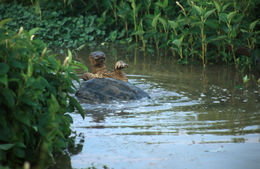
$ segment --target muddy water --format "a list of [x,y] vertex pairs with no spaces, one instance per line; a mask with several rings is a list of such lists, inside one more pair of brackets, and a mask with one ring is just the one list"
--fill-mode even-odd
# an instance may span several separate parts
[[[144,58],[141,54],[134,59],[133,53],[111,47],[101,48],[107,55],[109,68],[112,69],[113,64],[116,60],[121,59],[129,63],[129,67],[126,71],[130,82],[141,88],[150,94],[151,98],[135,101],[96,105],[82,104],[87,116],[84,120],[77,114],[72,114],[74,121],[72,128],[79,134],[76,138],[80,148],[76,153],[72,153],[67,161],[67,166],[61,168],[86,168],[92,166],[102,169],[105,164],[108,168],[121,169],[137,169],[156,169],[160,168],[169,169],[218,169],[222,168],[235,169],[259,169],[260,163],[260,87],[254,84],[243,85],[241,78],[233,69],[223,66],[209,66],[205,71],[199,66],[181,66],[172,61],[163,58],[159,61],[148,56]],[[89,50],[80,52],[80,60],[88,64],[87,58]]]

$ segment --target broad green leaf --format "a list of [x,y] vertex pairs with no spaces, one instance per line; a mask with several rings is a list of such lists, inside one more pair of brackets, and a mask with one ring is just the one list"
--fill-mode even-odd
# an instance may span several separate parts
[[9,65],[5,63],[0,63],[0,76],[2,76],[6,74],[9,70]]
[[[24,113],[26,112],[21,111],[17,111],[16,114],[15,118],[20,122],[27,125],[27,126],[31,126],[30,122],[30,118],[28,118],[28,114]],[[28,100],[32,102],[32,100],[28,99]],[[24,98],[23,101],[24,103]],[[31,105],[33,105],[32,103]]]
[[2,88],[0,93],[2,93],[2,96],[3,94],[5,101],[6,99],[6,103],[11,109],[15,104],[15,100],[13,95],[11,91],[12,90],[10,90],[7,88]]
[[32,129],[34,129],[34,131],[38,132],[38,127],[36,126],[32,126]]
[[231,30],[231,35],[234,39],[237,35],[236,30],[237,29],[233,28]]
[[259,20],[257,20],[255,21],[251,23],[250,22],[249,28],[252,32]]
[[203,10],[202,9],[201,7],[194,5],[193,6],[200,16],[201,15],[202,15]]
[[164,28],[165,33],[166,31],[167,24],[166,20],[160,17],[158,19],[163,26]]
[[33,72],[33,70],[32,59],[29,59],[28,63],[27,74],[27,78],[30,78],[32,76]]
[[230,12],[227,16],[227,21],[228,19],[229,23],[236,14],[236,11],[232,11],[234,12]]
[[86,65],[77,61],[73,61],[72,64],[73,65],[77,66],[82,69],[86,72],[88,72],[88,69]]
[[246,83],[250,80],[246,74],[243,78],[243,83]]
[[25,68],[23,64],[20,62],[15,60],[11,60],[10,62],[10,66],[13,67],[21,69],[24,69]]
[[168,22],[170,25],[172,29],[176,29],[178,27],[178,23],[174,21],[168,20]]
[[39,29],[40,28],[34,28],[30,30],[29,33],[30,36],[34,35]]
[[192,22],[191,25],[194,26],[201,26],[202,24],[202,22],[200,21],[196,21],[198,22]]
[[7,88],[8,84],[8,78],[6,73],[4,76],[0,76],[0,83],[4,84]]
[[84,44],[80,46],[75,50],[79,51],[83,49],[86,45],[87,44]]
[[222,12],[224,12],[227,8],[230,4],[231,6],[231,3],[229,3],[225,5],[222,7]]
[[218,12],[222,11],[221,10],[221,7],[219,3],[216,1],[214,1],[215,6]]
[[25,149],[23,148],[18,147],[14,147],[14,150],[13,151],[16,156],[20,158],[24,158],[25,156]]
[[9,18],[6,18],[8,19],[1,20],[0,23],[0,28],[5,24],[13,19]]
[[130,0],[131,4],[131,8],[132,7],[135,14],[136,15],[137,8],[136,5],[135,0]]
[[83,109],[79,103],[74,97],[70,96],[69,95],[69,100],[72,105],[76,107],[76,108],[84,120],[85,117],[85,114]]
[[68,58],[69,56],[68,63],[70,64],[72,61],[72,54],[69,48],[68,51]]
[[248,30],[244,29],[240,29],[241,32],[244,33],[248,33]]
[[51,99],[48,100],[49,105],[47,106],[49,106],[48,109],[51,114],[52,112],[52,118],[54,118],[53,115],[59,111],[60,107],[60,106],[56,98],[52,93],[51,95]]
[[206,41],[208,43],[222,40],[226,39],[228,37],[226,35],[223,35],[213,38],[208,37]]
[[165,9],[168,5],[168,0],[164,0],[163,3],[163,8]]
[[15,146],[13,145],[15,144],[0,144],[0,150],[4,150],[5,151],[10,149]]
[[209,11],[207,11],[204,16],[204,19],[207,19],[211,14],[215,12],[215,9]]
[[25,144],[23,142],[19,142],[15,144],[17,147],[26,148]]
[[225,22],[225,24],[228,20],[227,19],[227,14],[225,13],[220,13],[219,16],[219,20]]
[[133,35],[143,35],[145,32],[142,30],[139,30],[135,31]]
[[156,28],[158,20],[159,16],[160,18],[160,13],[154,17],[152,23],[152,27]]
[[162,2],[158,1],[155,3],[155,5],[160,7],[163,8],[163,6]]
[[219,21],[216,19],[207,19],[206,23],[205,21],[205,25],[206,25],[211,28],[217,30],[219,27]]
[[179,39],[175,39],[172,43],[176,45],[177,46],[178,46],[182,43],[181,42]]
[[[176,21],[179,25],[183,26],[189,24],[190,20],[191,19],[185,18],[181,18]],[[198,20],[200,20],[199,18]]]

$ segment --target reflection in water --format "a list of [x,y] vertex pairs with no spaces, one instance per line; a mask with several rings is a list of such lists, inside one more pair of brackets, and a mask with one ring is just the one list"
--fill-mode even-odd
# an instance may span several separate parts
[[[126,71],[130,82],[141,88],[151,95],[151,99],[95,105],[82,104],[87,115],[84,121],[78,114],[72,114],[74,120],[73,129],[84,134],[86,138],[82,148],[82,152],[71,156],[71,163],[74,168],[84,168],[93,165],[101,168],[105,163],[108,167],[117,168],[210,168],[250,168],[254,169],[258,168],[260,159],[259,153],[260,149],[260,88],[253,83],[246,86],[242,84],[240,75],[231,68],[222,66],[214,66],[204,69],[199,66],[183,66],[164,59],[159,62],[146,54],[146,59],[140,56],[132,58],[131,54],[119,49],[103,48],[109,60],[107,62],[109,70],[118,59],[128,61],[129,67]],[[88,64],[87,55],[91,52],[87,50],[81,52],[81,61]]]
[[55,154],[54,158],[55,160],[55,164],[52,166],[48,168],[51,169],[72,169],[71,160],[71,156],[79,154],[82,150],[83,146],[85,140],[84,135],[83,133],[79,133],[79,135],[72,136],[75,141],[74,146],[70,146],[65,152],[61,153],[59,153]]

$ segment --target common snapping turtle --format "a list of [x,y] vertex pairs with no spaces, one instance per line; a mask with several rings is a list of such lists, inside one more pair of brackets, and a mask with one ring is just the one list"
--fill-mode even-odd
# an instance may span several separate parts
[[89,55],[89,59],[91,66],[92,73],[84,73],[82,77],[83,80],[87,80],[95,78],[112,78],[120,80],[127,82],[128,80],[122,69],[128,67],[128,65],[122,61],[117,61],[114,67],[114,71],[110,72],[107,69],[105,64],[106,58],[105,54],[104,53],[100,51],[95,51],[97,52],[93,52]]
[[114,67],[114,71],[112,72],[107,71],[106,67],[105,62],[106,57],[104,53],[100,51],[96,51],[91,53],[89,57],[90,62],[92,71],[92,73],[84,73],[82,77],[83,81],[80,86],[79,90],[77,91],[76,95],[80,101],[88,103],[104,103],[115,100],[120,101],[137,100],[145,97],[149,98],[149,95],[145,92],[132,84],[128,83],[128,80],[122,69],[128,67],[128,65],[122,61],[117,61]]
[[137,100],[143,98],[150,98],[150,96],[145,92],[139,88],[128,82],[126,82],[119,80],[111,78],[95,78],[87,81],[85,81],[81,84],[80,88],[76,93],[77,98],[82,102],[89,103],[107,103],[111,101],[122,101]]

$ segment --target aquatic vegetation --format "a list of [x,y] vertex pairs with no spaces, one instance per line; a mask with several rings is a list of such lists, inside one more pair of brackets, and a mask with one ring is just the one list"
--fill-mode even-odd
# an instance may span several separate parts
[[61,151],[69,145],[72,141],[69,137],[71,133],[70,124],[72,123],[72,119],[68,112],[79,112],[84,118],[83,110],[77,100],[70,95],[76,90],[72,80],[78,80],[74,69],[81,67],[83,68],[81,64],[73,60],[70,50],[68,56],[63,63],[56,59],[54,55],[50,55],[46,46],[40,39],[33,39],[37,29],[33,29],[28,32],[21,27],[18,33],[8,30],[3,25],[12,19],[0,20],[0,108],[0,164],[8,167],[15,168],[23,165],[25,161],[40,168],[44,168],[46,160],[51,163],[53,153],[57,151]]
[[[137,0],[113,0],[97,1],[93,2],[85,0],[80,1],[72,0],[68,1],[56,0],[50,2],[45,0],[27,2],[26,0],[19,0],[20,4],[1,4],[0,8],[9,10],[1,10],[0,19],[12,17],[15,22],[10,22],[8,25],[10,29],[18,29],[21,25],[28,29],[40,27],[36,37],[42,39],[51,46],[67,47],[74,49],[85,43],[89,43],[100,39],[106,41],[132,43],[129,47],[140,46],[143,52],[157,50],[157,56],[161,58],[163,54],[170,58],[172,56],[167,53],[171,52],[173,57],[179,59],[179,63],[185,64],[200,61],[204,67],[208,64],[222,63],[229,64],[234,64],[239,70],[248,71],[254,71],[257,64],[259,50],[257,46],[259,46],[259,20],[257,14],[257,7],[260,3],[255,0],[240,0],[226,1],[222,0],[206,1],[192,0],[182,1],[154,0],[135,1]],[[245,52],[239,52],[242,48]]]
[[36,27],[39,28],[35,35],[35,38],[43,40],[47,44],[49,48],[53,49],[62,48],[68,48],[75,49],[79,47],[80,45],[88,43],[88,45],[95,40],[97,40],[104,37],[105,32],[98,28],[97,16],[93,15],[84,17],[71,15],[65,11],[61,10],[49,9],[48,6],[43,6],[41,9],[42,11],[40,15],[35,13],[35,9],[27,6],[18,5],[10,4],[0,4],[0,20],[8,18],[12,18],[12,21],[7,23],[6,25],[9,29],[14,31],[18,31],[20,27],[24,27],[27,31]]

